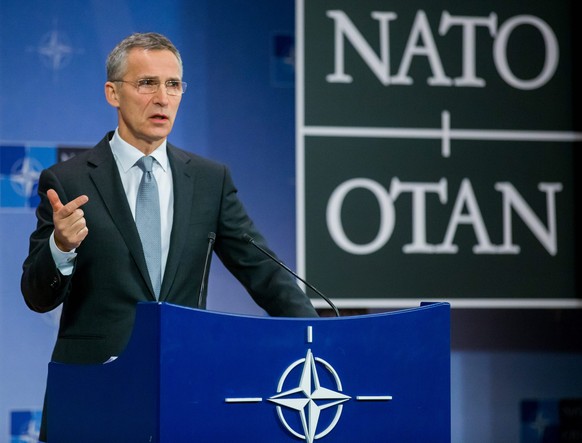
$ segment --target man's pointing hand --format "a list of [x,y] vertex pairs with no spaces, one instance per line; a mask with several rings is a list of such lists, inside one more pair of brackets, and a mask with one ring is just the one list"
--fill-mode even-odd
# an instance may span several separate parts
[[84,216],[84,212],[80,207],[87,203],[89,199],[86,195],[79,196],[65,205],[62,204],[58,195],[53,189],[49,189],[46,193],[53,210],[53,222],[55,227],[54,236],[57,247],[64,252],[68,252],[79,246],[88,234],[88,230]]

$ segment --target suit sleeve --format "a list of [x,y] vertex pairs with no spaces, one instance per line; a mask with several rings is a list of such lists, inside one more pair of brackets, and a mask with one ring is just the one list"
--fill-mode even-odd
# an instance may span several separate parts
[[50,251],[49,238],[54,229],[53,220],[53,211],[47,196],[47,190],[52,188],[56,191],[63,202],[68,201],[61,185],[54,173],[49,169],[42,172],[39,179],[38,192],[41,200],[36,212],[37,226],[30,238],[29,249],[29,254],[23,265],[23,272],[21,280],[21,289],[26,303],[30,309],[39,312],[48,312],[61,304],[68,294],[71,277],[62,275],[58,270]]
[[239,199],[229,171],[225,167],[224,171],[223,188],[215,250],[220,259],[234,276],[238,279],[258,305],[264,309],[270,316],[301,317],[316,317],[317,313],[305,293],[299,288],[294,278],[241,237],[245,234],[250,235],[259,244],[268,250],[265,239],[261,235],[248,215]]

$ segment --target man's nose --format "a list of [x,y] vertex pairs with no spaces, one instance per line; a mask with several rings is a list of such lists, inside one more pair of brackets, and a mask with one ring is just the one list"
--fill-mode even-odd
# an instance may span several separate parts
[[160,84],[158,89],[154,94],[154,102],[164,106],[167,105],[168,101],[168,96],[167,89],[165,84]]

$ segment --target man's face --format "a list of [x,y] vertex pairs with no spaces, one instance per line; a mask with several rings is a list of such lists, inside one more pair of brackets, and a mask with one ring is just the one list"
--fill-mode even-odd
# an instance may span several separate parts
[[[168,95],[164,83],[169,80],[181,80],[181,71],[179,62],[175,55],[167,50],[146,50],[135,48],[128,53],[126,71],[121,80],[133,83],[107,82],[105,86],[107,100],[110,104],[118,109],[118,118],[119,132],[122,139],[139,149],[146,154],[150,153],[161,144],[171,131],[181,100],[181,95],[176,96]],[[152,79],[160,82],[159,90],[152,94],[140,94],[135,86],[139,80]]]

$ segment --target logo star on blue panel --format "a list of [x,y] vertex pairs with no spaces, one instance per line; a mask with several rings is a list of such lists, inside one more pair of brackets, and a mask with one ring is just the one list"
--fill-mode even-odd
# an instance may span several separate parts
[[8,145],[0,146],[0,208],[34,208],[38,205],[39,201],[37,194],[38,179],[42,170],[51,166],[57,161],[56,154],[56,147],[40,147],[28,146]]
[[521,436],[520,443],[559,443],[560,439],[559,434],[559,410],[558,401],[544,400],[526,400],[521,402]]
[[41,419],[41,411],[13,411],[11,414],[11,443],[29,443],[38,441]]

